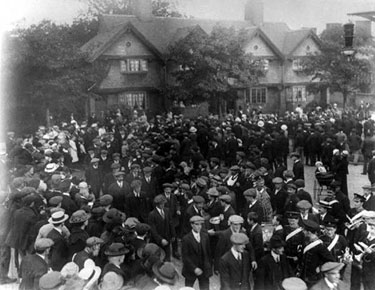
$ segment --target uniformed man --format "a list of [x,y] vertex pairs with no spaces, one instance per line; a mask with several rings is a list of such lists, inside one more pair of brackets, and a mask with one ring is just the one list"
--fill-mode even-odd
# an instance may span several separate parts
[[299,225],[298,221],[299,221],[299,212],[287,212],[286,215],[289,224],[285,228],[285,243],[286,241],[285,249],[285,253],[287,258],[294,274],[297,268],[298,261],[302,256],[302,249],[304,242],[305,237],[302,229]]

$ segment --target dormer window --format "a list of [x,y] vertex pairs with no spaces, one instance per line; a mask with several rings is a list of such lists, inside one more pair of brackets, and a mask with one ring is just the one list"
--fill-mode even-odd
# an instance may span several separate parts
[[144,59],[128,59],[126,60],[121,60],[120,63],[120,71],[122,74],[131,73],[140,73],[147,72],[148,70],[148,61]]

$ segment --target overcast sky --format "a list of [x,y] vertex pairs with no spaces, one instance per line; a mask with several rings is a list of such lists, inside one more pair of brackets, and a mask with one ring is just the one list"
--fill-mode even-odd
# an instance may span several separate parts
[[[375,0],[264,0],[264,20],[271,22],[285,22],[292,28],[297,29],[303,27],[317,27],[320,32],[324,28],[326,23],[338,22],[342,23],[350,20],[360,20],[360,18],[348,18],[347,13],[367,11],[375,11]],[[3,30],[12,28],[17,22],[23,25],[28,25],[38,22],[43,19],[50,19],[59,23],[70,22],[81,12],[85,10],[84,0],[6,0],[5,9],[1,9],[0,25]],[[186,13],[198,18],[231,19],[243,19],[243,11],[245,0],[174,0],[180,2],[181,8]]]

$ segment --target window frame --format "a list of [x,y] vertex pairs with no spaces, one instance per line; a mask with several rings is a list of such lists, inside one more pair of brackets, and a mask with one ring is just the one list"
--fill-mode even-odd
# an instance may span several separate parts
[[141,58],[127,58],[129,59],[124,59],[120,60],[120,73],[123,74],[136,74],[147,73],[149,69],[149,62],[147,59]]
[[[118,98],[118,104],[127,106],[133,109],[134,107],[137,102],[138,108],[147,109],[149,108],[148,97],[147,91],[126,91],[124,92],[119,93]],[[140,101],[139,97],[143,97],[142,103],[144,104],[140,105],[138,102]]]
[[267,103],[268,95],[268,91],[267,87],[251,87],[247,89],[246,90],[245,99],[245,103],[250,104],[263,104],[263,105]]

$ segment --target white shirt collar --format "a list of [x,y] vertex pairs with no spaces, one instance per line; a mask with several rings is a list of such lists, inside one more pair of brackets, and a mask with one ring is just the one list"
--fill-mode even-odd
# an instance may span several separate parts
[[232,246],[231,251],[234,257],[235,257],[238,261],[239,257],[241,257],[241,253],[240,253],[237,251],[236,251]]
[[281,261],[280,260],[280,255],[277,254],[273,251],[271,251],[271,254],[275,262]]
[[331,283],[327,278],[324,278],[325,281],[327,285],[330,289],[334,289],[337,285],[335,283]]
[[193,235],[197,242],[200,242],[200,233],[196,233],[193,229],[192,231]]

